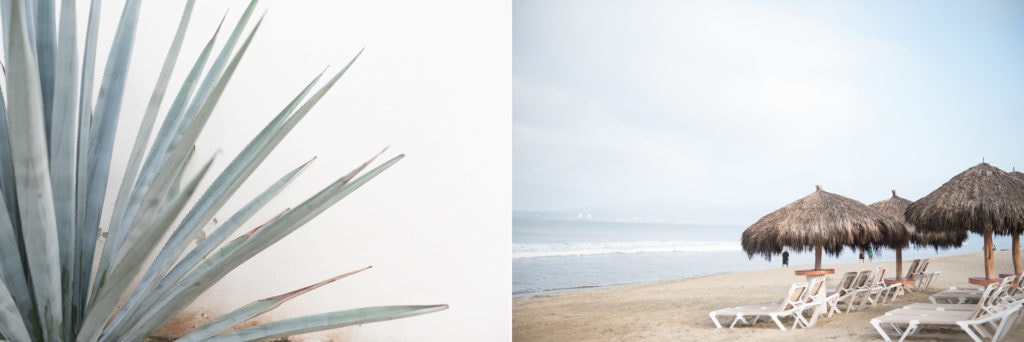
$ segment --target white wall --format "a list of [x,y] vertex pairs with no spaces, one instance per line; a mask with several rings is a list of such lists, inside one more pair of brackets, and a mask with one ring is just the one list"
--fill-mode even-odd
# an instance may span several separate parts
[[[366,306],[448,303],[450,310],[400,320],[357,326],[309,336],[327,339],[418,341],[498,341],[511,339],[510,273],[509,269],[511,174],[511,73],[510,4],[506,1],[445,0],[441,1],[270,1],[259,4],[269,11],[259,33],[198,145],[198,161],[221,150],[214,168],[223,168],[255,133],[327,64],[335,71],[361,48],[367,49],[345,77],[281,145],[217,217],[221,221],[281,175],[315,155],[319,158],[305,174],[245,227],[246,231],[281,210],[296,204],[389,145],[385,159],[403,152],[407,158],[342,202],[228,276],[201,298],[190,310],[217,313],[371,264],[375,268],[328,286],[283,306],[263,320]],[[183,6],[176,1],[151,1],[144,3],[140,30],[116,152],[124,157],[147,100]],[[181,79],[225,11],[230,8],[225,26],[232,24],[246,4],[245,0],[200,1],[172,87]],[[118,2],[105,2],[104,14],[111,25],[121,8]]]

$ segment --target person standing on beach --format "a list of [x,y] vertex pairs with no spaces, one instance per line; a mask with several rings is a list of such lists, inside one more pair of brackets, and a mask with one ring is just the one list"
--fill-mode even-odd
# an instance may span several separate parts
[[789,264],[789,254],[788,250],[784,250],[782,254],[782,267],[784,268],[788,268]]
[[868,263],[871,263],[873,260],[873,248],[869,246],[867,249],[868,261]]
[[864,264],[865,258],[864,248],[860,248],[859,258],[859,262]]

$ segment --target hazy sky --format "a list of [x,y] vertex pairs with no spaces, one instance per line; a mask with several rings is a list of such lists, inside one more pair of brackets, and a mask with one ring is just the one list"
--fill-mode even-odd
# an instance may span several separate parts
[[514,0],[513,13],[513,208],[517,210],[557,210],[596,206],[628,206],[695,201],[726,205],[767,202],[774,209],[813,192],[815,186],[868,203],[888,198],[892,188],[901,196],[915,201],[965,169],[984,161],[1007,171],[1024,168],[1024,3],[1017,1],[873,1],[556,1]]

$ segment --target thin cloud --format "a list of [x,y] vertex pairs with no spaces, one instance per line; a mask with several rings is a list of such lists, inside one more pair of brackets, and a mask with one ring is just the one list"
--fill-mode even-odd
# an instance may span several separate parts
[[[961,69],[950,69],[947,64],[984,54],[999,56],[1013,49],[991,36],[988,41],[957,41],[962,48],[923,44],[916,34],[940,30],[929,17],[917,22],[896,19],[909,6],[897,5],[882,12],[874,4],[644,1],[626,4],[608,1],[518,1],[514,3],[514,194],[513,207],[571,207],[576,203],[623,203],[675,197],[721,202],[792,200],[779,197],[780,189],[808,188],[817,182],[875,200],[874,193],[908,185],[907,196],[928,192],[926,178],[936,183],[969,166],[959,154],[990,150],[1010,162],[1023,159],[1019,153],[986,141],[984,132],[972,132],[973,140],[953,134],[991,120],[997,132],[1022,121],[1002,115],[1007,109],[1020,111],[1022,100],[1004,101],[1007,87],[1021,89],[1021,78],[991,78],[989,74],[970,72],[986,63],[975,59]],[[979,74],[989,78],[971,88],[952,88]],[[539,190],[540,184],[557,185],[559,195]],[[1021,27],[1020,16],[999,21]],[[948,154],[931,150],[947,143]],[[1020,74],[1019,65],[1006,71]],[[959,55],[960,50],[975,51],[970,55]]]

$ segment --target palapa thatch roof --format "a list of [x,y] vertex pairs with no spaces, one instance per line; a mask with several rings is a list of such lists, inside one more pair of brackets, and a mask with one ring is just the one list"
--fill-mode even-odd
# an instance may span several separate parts
[[915,225],[919,231],[947,231],[966,230],[982,234],[987,231],[1003,235],[1024,230],[1024,183],[1016,179],[1008,173],[986,163],[981,163],[955,176],[934,191],[910,205],[906,213],[907,221]]
[[1024,182],[1024,173],[1014,170],[1009,173],[1009,174],[1019,180],[1023,182]]
[[892,189],[892,196],[888,199],[876,202],[868,205],[871,208],[875,209],[901,223],[903,223],[907,231],[907,238],[902,241],[896,241],[896,243],[902,242],[900,246],[890,245],[895,248],[901,248],[906,247],[911,243],[918,246],[932,246],[937,249],[942,248],[948,248],[961,247],[963,243],[967,238],[967,232],[962,230],[956,231],[925,232],[917,230],[914,225],[906,221],[905,213],[907,208],[913,203],[910,200],[897,196],[896,191]]
[[872,243],[888,245],[888,241],[900,241],[906,239],[906,231],[899,222],[883,215],[860,202],[843,196],[824,191],[819,184],[815,192],[763,217],[743,232],[741,244],[749,258],[756,254],[761,254],[767,258],[787,248],[797,251],[814,250],[815,246],[822,246],[823,251],[837,257],[845,247],[863,246]]

